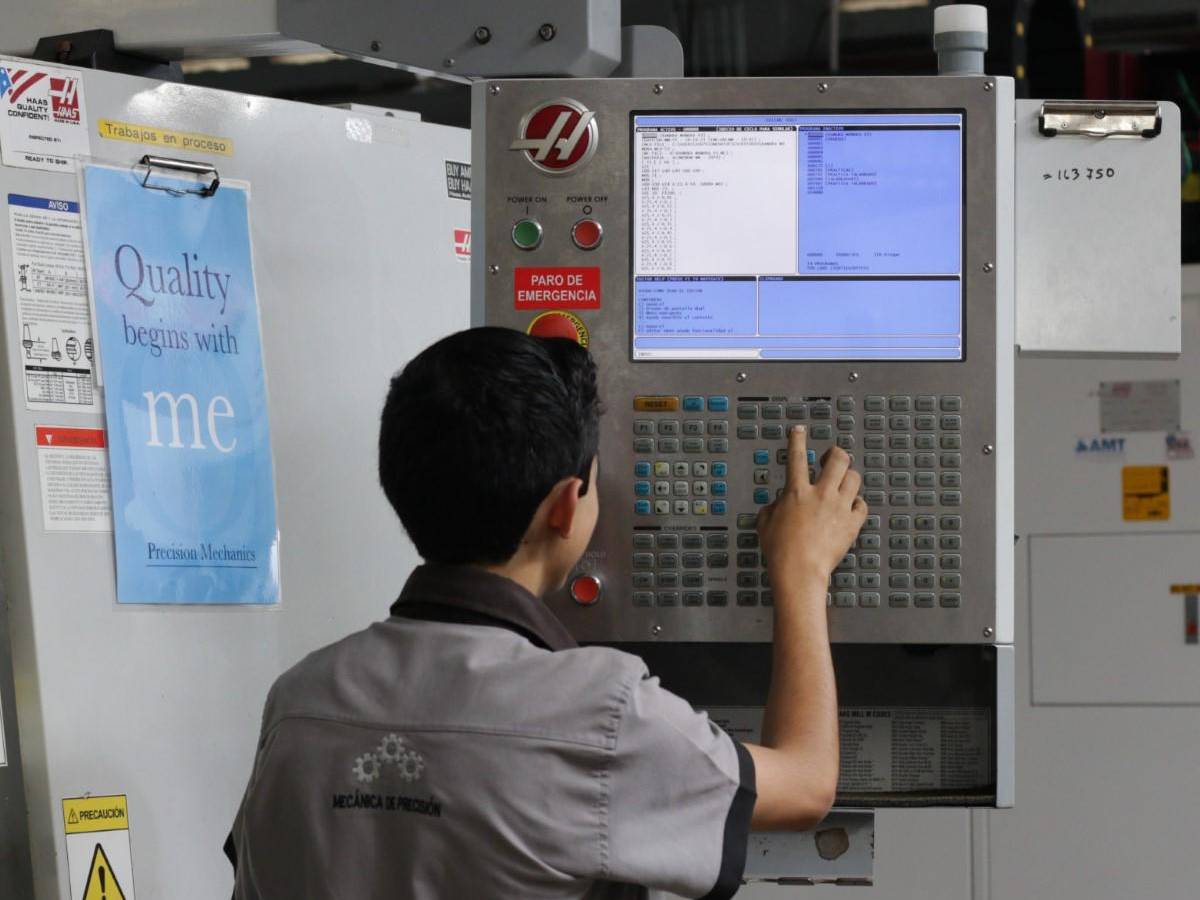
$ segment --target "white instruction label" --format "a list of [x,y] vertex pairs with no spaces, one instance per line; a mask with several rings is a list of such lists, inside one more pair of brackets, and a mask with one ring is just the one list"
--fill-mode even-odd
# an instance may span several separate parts
[[[848,707],[839,710],[840,744],[840,772],[838,790],[845,793],[881,793],[983,789],[993,782],[991,718],[987,709],[968,707]],[[709,708],[709,716],[737,740],[758,741],[763,709],[746,707]]]
[[112,532],[113,528],[110,485],[105,433],[103,429],[47,426],[38,426],[36,430],[44,524],[46,531]]
[[8,202],[18,314],[17,352],[23,364],[26,405],[29,409],[96,413],[100,408],[93,374],[94,346],[92,338],[79,204],[73,201],[8,194]]
[[78,71],[50,67],[18,59],[0,59],[0,157],[5,165],[63,172],[75,172],[76,155],[89,155],[90,147],[82,78]]

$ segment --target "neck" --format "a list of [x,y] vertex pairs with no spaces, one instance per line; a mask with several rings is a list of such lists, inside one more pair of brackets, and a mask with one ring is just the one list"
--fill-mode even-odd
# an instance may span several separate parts
[[539,560],[526,558],[519,552],[512,559],[500,564],[481,566],[486,570],[514,581],[536,596],[540,598],[557,586],[544,563]]

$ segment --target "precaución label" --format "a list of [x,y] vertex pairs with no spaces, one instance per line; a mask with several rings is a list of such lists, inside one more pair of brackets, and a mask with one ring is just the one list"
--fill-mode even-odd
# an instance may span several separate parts
[[48,531],[111,532],[113,528],[109,468],[104,429],[49,426],[36,426],[36,432],[44,527]]
[[1127,521],[1165,521],[1171,517],[1169,466],[1124,466],[1122,470],[1123,519]]
[[62,803],[70,880],[70,897],[82,900],[134,900],[128,807],[126,795],[112,795],[63,799]]
[[514,307],[519,310],[563,309],[596,309],[601,307],[601,280],[599,267],[516,267],[514,274]]
[[206,134],[171,130],[121,121],[101,118],[97,123],[97,130],[100,137],[112,140],[117,140],[141,144],[158,148],[227,156],[231,156],[233,152],[233,142],[230,138]]

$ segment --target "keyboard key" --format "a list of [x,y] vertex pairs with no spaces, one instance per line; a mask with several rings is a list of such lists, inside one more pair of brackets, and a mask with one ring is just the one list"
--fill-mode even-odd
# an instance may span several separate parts
[[912,525],[911,517],[907,515],[894,515],[889,518],[889,528],[895,531],[906,531],[911,529]]
[[691,607],[702,606],[704,601],[704,594],[700,591],[687,591],[682,594],[683,604],[686,607]]
[[783,418],[784,409],[781,404],[769,404],[761,406],[761,414],[763,419],[774,420],[778,420]]
[[634,453],[650,453],[654,452],[655,446],[654,438],[644,437],[634,439],[633,446]]
[[728,396],[710,396],[708,399],[708,408],[710,412],[718,412],[723,413],[728,411],[729,405],[729,400]]
[[707,605],[723,607],[728,605],[728,593],[725,591],[709,591],[706,596]]
[[889,594],[889,607],[894,608],[908,608],[911,598],[909,593],[903,592],[894,592]]
[[942,593],[939,598],[940,604],[943,608],[957,608],[961,607],[961,594],[957,593]]
[[648,607],[653,606],[654,600],[654,593],[645,591],[639,591],[633,593],[633,603],[635,607]]
[[653,587],[655,580],[653,572],[645,571],[638,571],[633,573],[632,578],[632,583],[635,588],[644,588]]
[[640,516],[650,515],[652,511],[652,507],[650,501],[646,500],[639,500],[635,502],[635,515],[642,515]]
[[878,608],[880,604],[880,594],[873,592],[868,592],[860,594],[859,605],[865,608]]
[[933,608],[935,605],[935,596],[931,593],[918,593],[914,595],[914,607],[919,608]]
[[915,408],[919,412],[934,412],[937,408],[937,400],[936,396],[928,395],[921,395],[916,398]]
[[834,606],[842,608],[846,608],[855,607],[857,599],[855,593],[843,591],[834,593]]
[[659,549],[672,550],[677,549],[680,545],[680,540],[679,535],[671,533],[659,534],[656,539],[656,544]]
[[962,408],[962,397],[953,395],[948,395],[941,398],[941,408],[943,412],[959,412]]
[[808,415],[808,409],[807,404],[801,403],[789,403],[786,408],[786,415],[788,419],[798,421],[807,419]]
[[909,412],[912,408],[912,404],[911,397],[898,395],[890,397],[889,405],[892,412]]
[[752,590],[739,590],[736,595],[737,606],[741,607],[756,606],[758,599],[757,592]]
[[743,404],[737,404],[736,413],[738,419],[747,420],[752,420],[757,418],[758,414],[758,408],[756,404]]
[[870,412],[883,412],[886,408],[886,398],[878,395],[868,395],[864,400],[864,408]]

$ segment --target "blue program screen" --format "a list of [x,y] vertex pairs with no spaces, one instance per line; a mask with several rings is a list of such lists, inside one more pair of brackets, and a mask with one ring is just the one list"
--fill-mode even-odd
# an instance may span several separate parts
[[957,113],[819,114],[634,114],[633,120],[633,358],[640,360],[961,360],[963,356],[963,116]]

